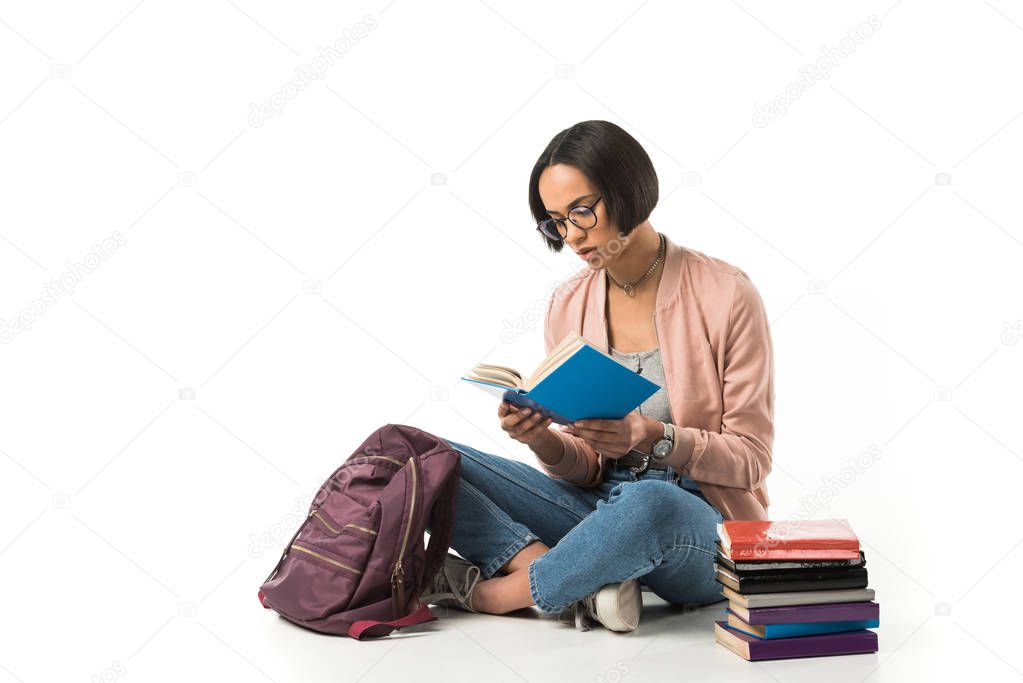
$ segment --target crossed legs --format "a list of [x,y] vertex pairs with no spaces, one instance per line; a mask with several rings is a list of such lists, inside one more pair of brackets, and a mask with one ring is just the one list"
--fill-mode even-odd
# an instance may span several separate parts
[[482,580],[476,586],[472,594],[471,605],[476,611],[494,614],[503,614],[531,606],[535,604],[530,592],[528,567],[531,561],[547,552],[549,548],[541,541],[532,541],[515,555],[500,569],[502,575]]
[[472,608],[483,613],[503,614],[534,605],[545,612],[555,612],[607,584],[637,578],[665,600],[679,604],[704,604],[720,600],[713,577],[715,526],[722,516],[702,499],[671,482],[647,478],[623,482],[606,481],[598,487],[585,489],[551,477],[525,463],[497,456],[449,441],[463,456],[452,549],[481,568],[482,577],[473,591]]

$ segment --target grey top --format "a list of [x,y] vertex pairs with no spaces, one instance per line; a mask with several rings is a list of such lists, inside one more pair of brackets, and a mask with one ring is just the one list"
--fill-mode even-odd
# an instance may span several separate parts
[[[639,352],[621,352],[610,346],[609,351],[611,356],[620,363],[632,370],[641,374],[646,378],[661,387],[638,406],[637,411],[641,414],[662,422],[673,423],[665,387],[666,383],[659,347]],[[681,476],[679,485],[688,490],[699,492],[698,485],[688,477]]]

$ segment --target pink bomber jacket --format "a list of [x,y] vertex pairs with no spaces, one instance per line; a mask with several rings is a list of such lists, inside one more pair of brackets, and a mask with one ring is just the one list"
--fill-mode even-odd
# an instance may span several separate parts
[[[728,519],[767,519],[768,497],[765,480],[771,470],[773,433],[773,352],[766,312],[758,292],[744,271],[725,262],[673,243],[666,235],[666,257],[656,295],[654,322],[666,379],[665,387],[675,430],[689,430],[695,439],[695,449],[681,458],[684,474],[698,483],[706,499]],[[602,351],[608,352],[605,272],[586,268],[559,285],[551,296],[545,321],[544,341],[547,354],[569,331],[577,332]],[[606,460],[580,437],[562,431],[557,425],[552,431],[564,442],[564,456],[556,465],[538,464],[549,475],[587,488],[601,482]],[[675,449],[686,448],[677,438]]]

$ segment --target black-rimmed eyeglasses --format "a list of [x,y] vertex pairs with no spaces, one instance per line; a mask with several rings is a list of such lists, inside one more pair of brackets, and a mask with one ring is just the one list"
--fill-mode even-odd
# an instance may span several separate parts
[[556,241],[561,241],[567,238],[568,229],[564,221],[569,220],[580,229],[588,230],[596,226],[597,220],[594,208],[603,197],[599,196],[590,206],[580,205],[573,207],[569,212],[567,218],[549,218],[540,221],[537,226],[537,230],[550,239]]

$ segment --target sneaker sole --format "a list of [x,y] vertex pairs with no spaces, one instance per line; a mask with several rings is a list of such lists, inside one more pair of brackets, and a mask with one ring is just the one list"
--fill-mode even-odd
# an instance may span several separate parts
[[626,632],[635,630],[638,626],[642,609],[642,600],[640,587],[637,579],[631,579],[619,584],[607,586],[601,589],[594,598],[594,606],[597,618],[604,626],[610,630],[618,632]]

